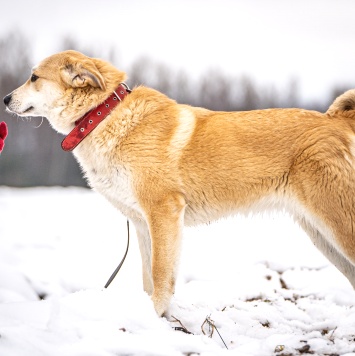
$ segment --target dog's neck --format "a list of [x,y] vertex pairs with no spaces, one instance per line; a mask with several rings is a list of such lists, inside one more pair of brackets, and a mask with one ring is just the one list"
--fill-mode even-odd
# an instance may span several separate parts
[[95,129],[111,112],[131,91],[125,83],[121,83],[106,100],[94,109],[87,113],[81,118],[75,122],[75,128],[66,136],[62,142],[61,146],[64,151],[71,151]]

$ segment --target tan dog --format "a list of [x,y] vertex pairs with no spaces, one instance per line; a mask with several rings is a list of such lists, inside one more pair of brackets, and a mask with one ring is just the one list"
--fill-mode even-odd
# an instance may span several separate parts
[[[166,310],[174,290],[183,226],[205,223],[233,213],[269,208],[286,208],[302,226],[315,244],[355,286],[355,107],[355,91],[350,91],[338,98],[325,114],[299,109],[273,109],[244,112],[216,112],[177,103],[157,91],[141,86],[125,96],[122,101],[74,150],[74,154],[82,167],[90,184],[133,222],[136,228],[142,257],[144,290],[151,295],[156,311],[160,316]],[[66,51],[47,58],[34,68],[31,77],[26,83],[4,98],[8,110],[21,116],[45,116],[57,131],[67,134],[78,125],[77,120],[104,101],[127,76],[105,61],[87,57],[75,51]]]

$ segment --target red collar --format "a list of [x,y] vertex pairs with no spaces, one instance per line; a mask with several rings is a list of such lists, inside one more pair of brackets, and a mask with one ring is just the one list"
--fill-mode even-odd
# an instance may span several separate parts
[[61,146],[64,151],[70,151],[77,147],[77,145],[107,117],[110,113],[124,98],[127,94],[131,92],[125,83],[121,83],[113,93],[102,103],[94,109],[87,113],[81,118],[75,122],[75,128],[66,136],[62,142]]

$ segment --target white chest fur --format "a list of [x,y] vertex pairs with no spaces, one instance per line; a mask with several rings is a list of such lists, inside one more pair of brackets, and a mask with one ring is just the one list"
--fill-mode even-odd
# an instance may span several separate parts
[[117,208],[125,215],[132,218],[137,215],[141,216],[141,209],[134,193],[131,174],[129,170],[123,165],[112,164],[111,162],[103,157],[99,157],[95,155],[81,155],[78,151],[75,155],[81,165],[91,187],[104,196]]

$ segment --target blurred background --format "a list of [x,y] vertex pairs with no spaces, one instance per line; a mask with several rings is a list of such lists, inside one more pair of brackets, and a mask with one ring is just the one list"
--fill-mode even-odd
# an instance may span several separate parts
[[[2,12],[0,26],[0,94],[1,98],[23,83],[30,75],[30,69],[45,57],[59,51],[73,49],[111,61],[129,76],[128,84],[132,87],[142,84],[158,89],[179,102],[223,111],[281,107],[301,107],[324,112],[335,97],[342,92],[355,86],[355,20],[355,2],[351,0],[300,0],[296,1],[278,0],[162,0],[63,0],[54,2],[42,0],[0,0]],[[8,124],[9,136],[0,159],[0,185],[21,187],[34,186],[87,186],[72,155],[61,150],[60,143],[63,137],[55,132],[43,118],[21,119],[6,113],[2,103],[1,120]]]

